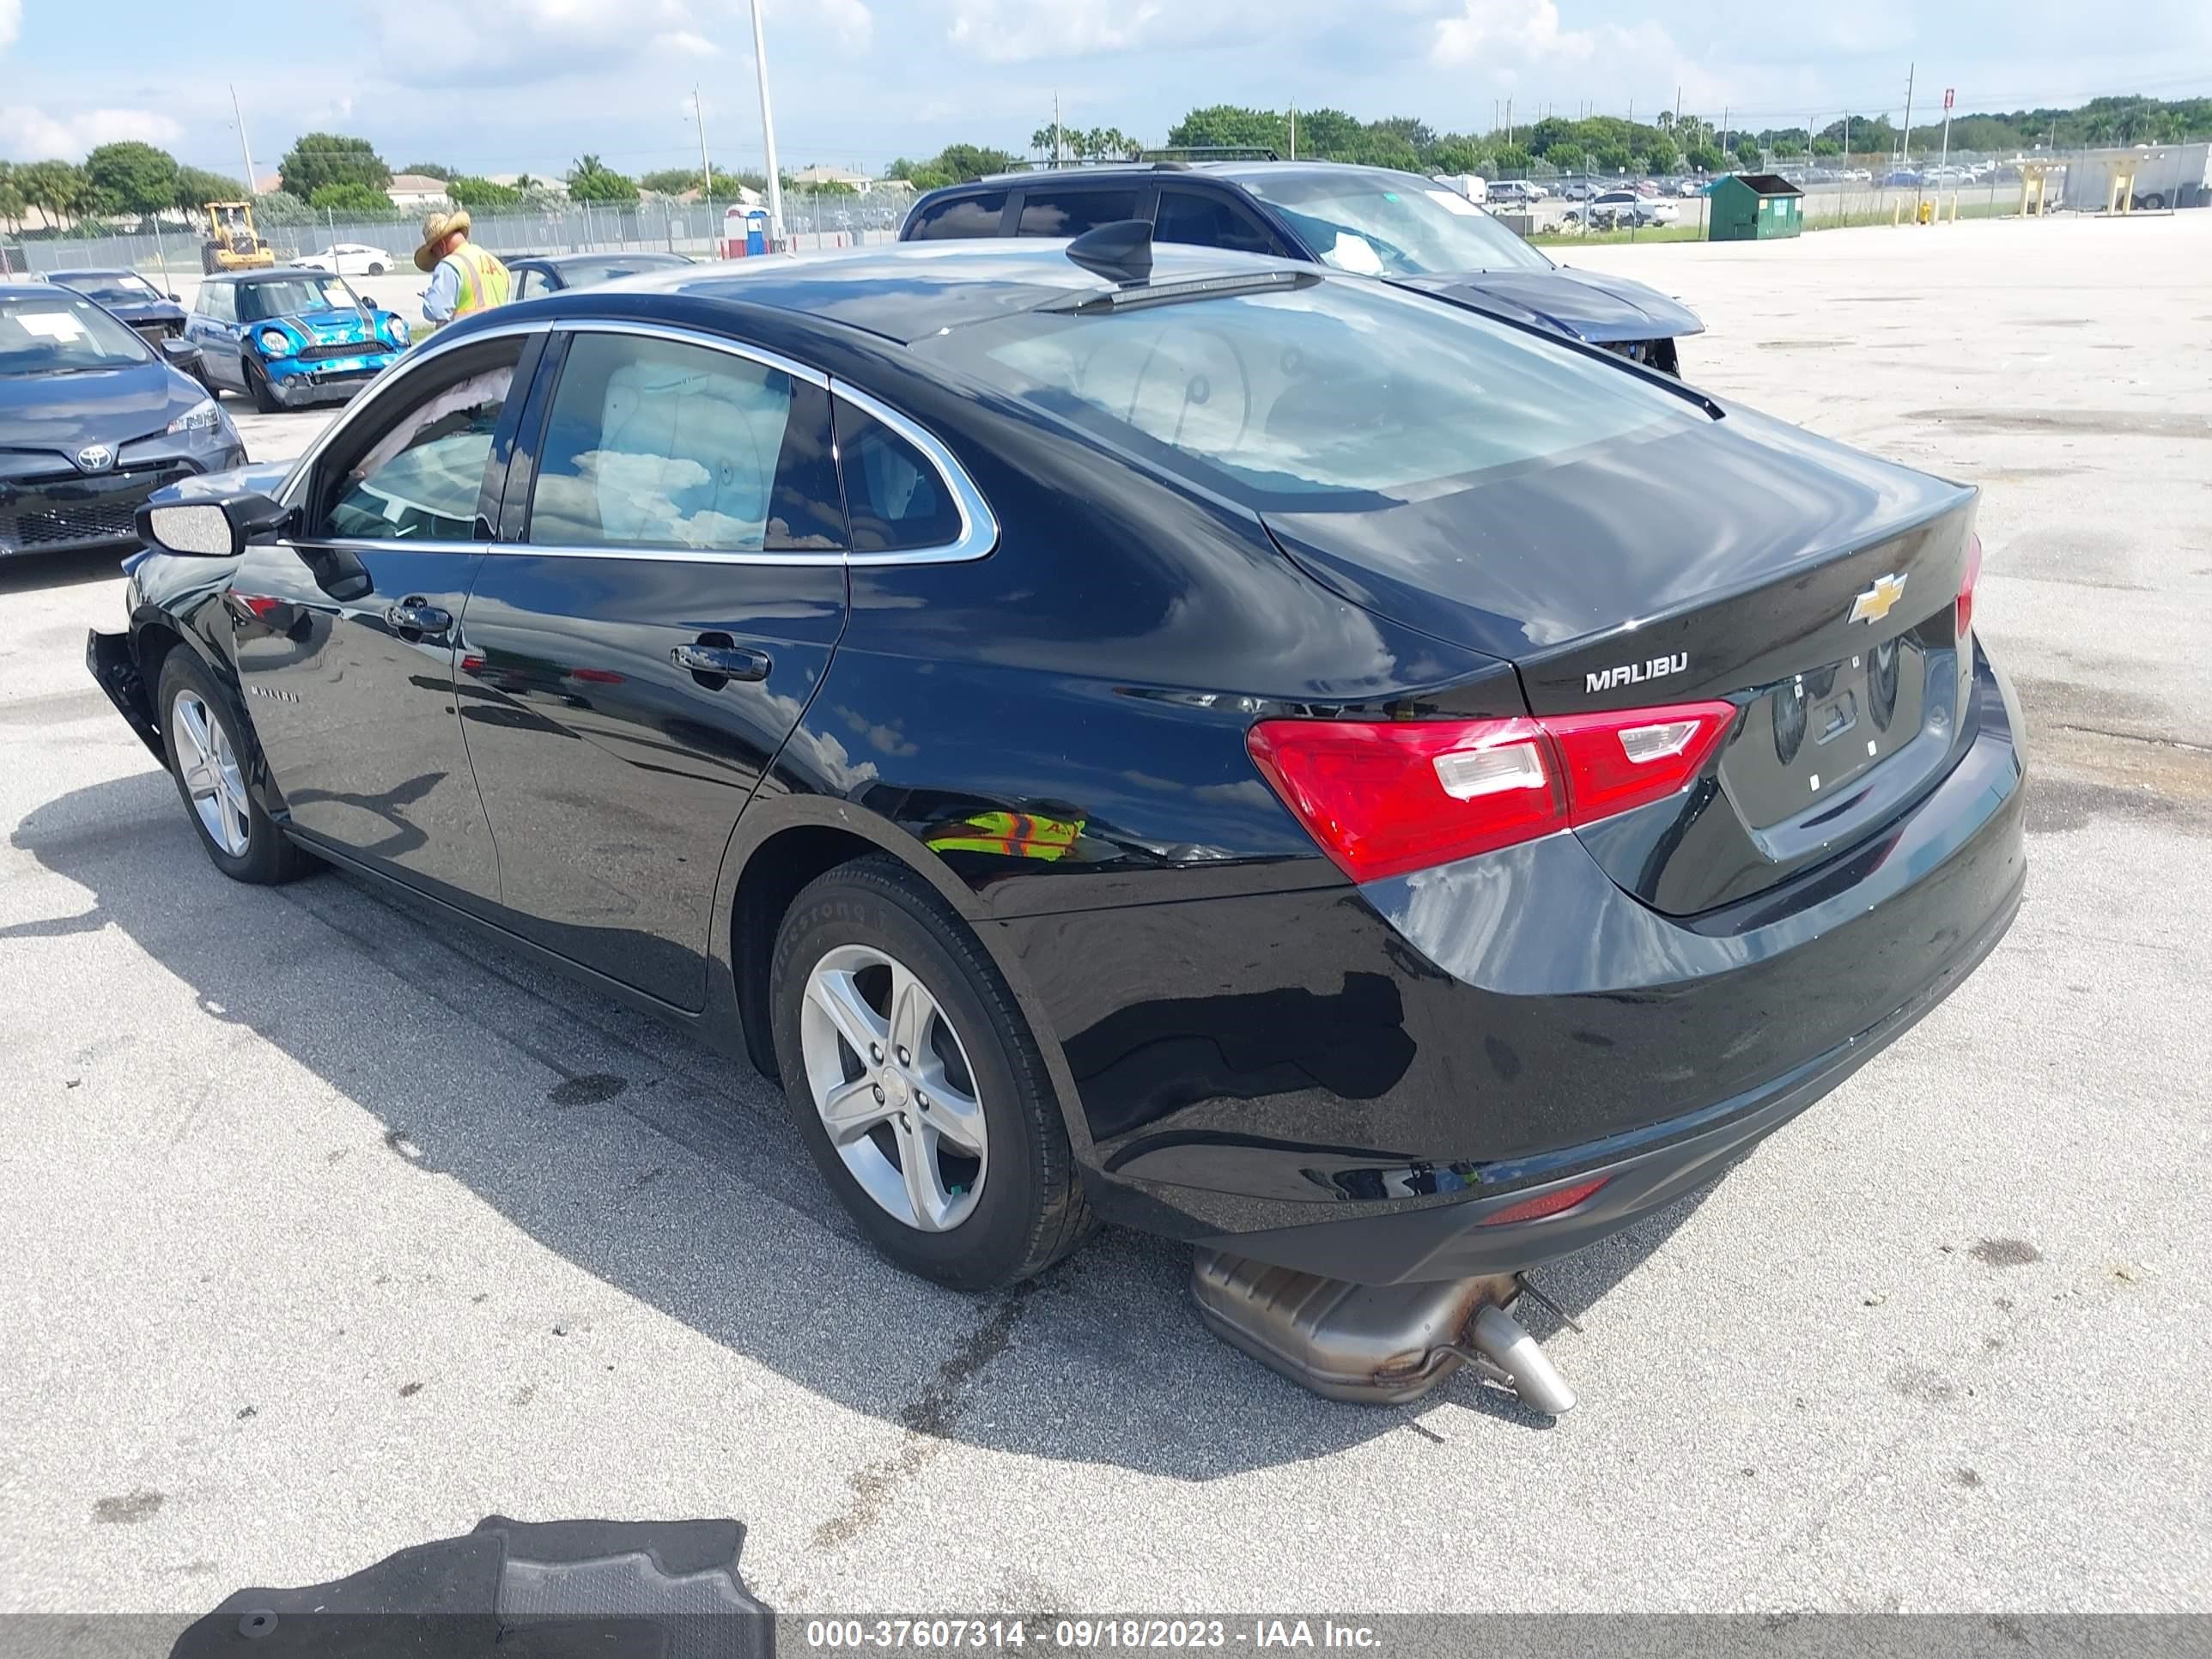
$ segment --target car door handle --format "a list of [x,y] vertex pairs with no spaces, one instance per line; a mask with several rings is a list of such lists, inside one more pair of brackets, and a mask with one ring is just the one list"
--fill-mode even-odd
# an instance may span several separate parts
[[406,601],[390,606],[385,613],[387,623],[397,631],[429,635],[443,635],[451,629],[453,620],[450,612],[441,608],[429,605],[419,598],[411,598]]
[[709,689],[720,689],[721,684],[732,680],[756,682],[766,679],[772,664],[767,653],[753,647],[700,642],[679,644],[671,649],[672,662],[691,673],[703,684],[713,682]]

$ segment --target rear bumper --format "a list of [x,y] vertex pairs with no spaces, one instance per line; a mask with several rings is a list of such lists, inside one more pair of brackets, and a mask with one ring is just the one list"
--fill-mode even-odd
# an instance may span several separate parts
[[[1705,1181],[1836,1085],[1945,997],[2002,937],[2019,906],[2026,874],[2018,714],[2002,678],[1977,653],[1974,736],[1949,774],[1869,843],[1723,910],[1678,920],[1647,908],[1612,883],[1573,836],[1558,836],[1391,882],[1037,920],[1018,951],[1060,1042],[1091,1138],[1085,1170],[1097,1207],[1112,1220],[1325,1275],[1379,1282],[1510,1271],[1587,1246]],[[1528,1223],[1483,1225],[1501,1207],[1601,1175],[1607,1185],[1574,1209]],[[1100,965],[1133,959],[1143,974],[1107,975]]]
[[[1493,1182],[1532,1176],[1497,1196],[1202,1241],[1242,1256],[1332,1278],[1375,1285],[1513,1273],[1595,1244],[1722,1176],[1768,1136],[1827,1094],[1929,1012],[1993,949],[2014,921],[2024,890],[2024,872],[1983,930],[1908,1006],[1778,1082],[1699,1111],[1589,1145],[1563,1149],[1487,1170]],[[1499,1212],[1602,1177],[1605,1184],[1589,1198],[1556,1214],[1525,1222],[1492,1223]]]

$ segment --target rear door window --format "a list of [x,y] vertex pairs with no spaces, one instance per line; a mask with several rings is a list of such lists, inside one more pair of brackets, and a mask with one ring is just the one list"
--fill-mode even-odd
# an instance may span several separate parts
[[998,236],[1009,197],[1007,191],[1000,190],[948,199],[923,209],[908,234],[907,240],[954,240]]
[[1131,219],[1137,216],[1137,189],[1070,188],[1030,188],[1025,191],[1019,216],[1018,234],[1026,237],[1076,237],[1103,223]]
[[858,407],[841,398],[835,407],[843,482],[854,553],[922,550],[949,546],[961,539],[963,524],[947,479],[913,444]]
[[825,390],[750,357],[685,342],[625,334],[583,332],[571,344],[550,410],[532,498],[527,537],[532,544],[583,548],[664,548],[726,552],[836,550],[845,536]]
[[1285,252],[1257,217],[1232,202],[1215,194],[1170,188],[1161,191],[1154,230],[1154,240],[1267,254],[1279,254]]

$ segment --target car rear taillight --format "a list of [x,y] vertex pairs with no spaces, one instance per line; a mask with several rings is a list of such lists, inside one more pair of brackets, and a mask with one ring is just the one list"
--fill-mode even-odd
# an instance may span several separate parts
[[1735,705],[1717,702],[1602,714],[1478,720],[1367,721],[1287,720],[1260,722],[1247,734],[1249,754],[1267,781],[1333,860],[1356,881],[1373,880],[1488,852],[1619,814],[1679,792],[1698,773],[1735,718]]
[[1971,629],[1975,593],[1982,562],[1982,544],[1978,533],[1970,535],[1964,574],[1955,603],[1956,623],[1956,637],[1963,643],[1966,639]]

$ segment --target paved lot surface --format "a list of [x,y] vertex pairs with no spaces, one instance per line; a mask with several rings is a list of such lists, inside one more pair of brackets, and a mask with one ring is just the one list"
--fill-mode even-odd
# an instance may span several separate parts
[[[1313,1400],[1206,1336],[1187,1300],[1179,1251],[1114,1235],[1024,1294],[974,1301],[902,1279],[861,1247],[813,1176],[776,1097],[678,1036],[331,875],[275,892],[225,883],[196,848],[170,785],[83,676],[82,631],[117,619],[120,586],[99,559],[0,569],[0,1607],[192,1611],[242,1583],[313,1582],[500,1511],[521,1516],[739,1515],[751,1582],[781,1608],[2212,1608],[2212,1201],[2206,1194],[2212,942],[2212,213],[2158,221],[1837,232],[1769,247],[1607,248],[1586,257],[1683,295],[1711,325],[1686,355],[1693,378],[1825,431],[1984,486],[1982,628],[2024,688],[2036,753],[2030,902],[2006,944],[1949,1004],[1697,1203],[1540,1279],[1586,1327],[1551,1344],[1586,1403],[1553,1428],[1463,1379],[1412,1409],[1371,1411]],[[258,454],[290,453],[319,418],[246,416]]]

